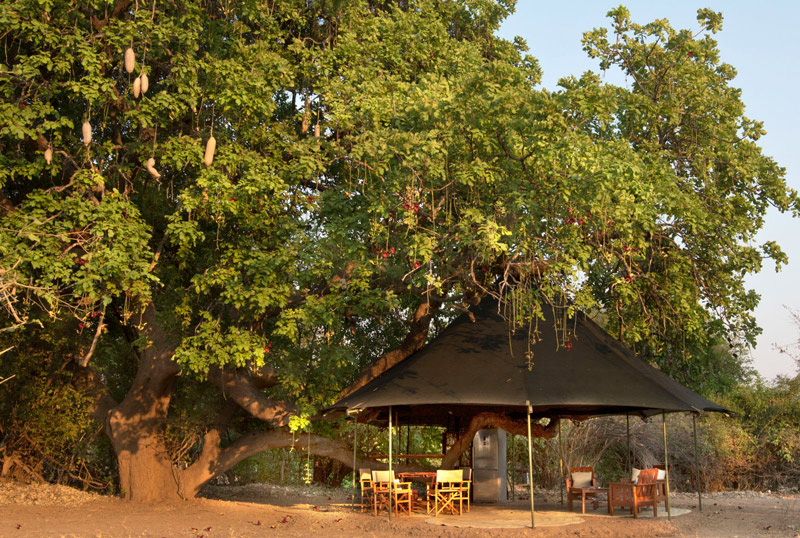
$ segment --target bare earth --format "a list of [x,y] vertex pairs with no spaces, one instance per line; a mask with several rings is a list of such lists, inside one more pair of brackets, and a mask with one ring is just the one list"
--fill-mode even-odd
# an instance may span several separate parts
[[[673,507],[692,510],[687,514],[667,519],[646,514],[638,519],[607,516],[604,503],[597,512],[587,506],[587,515],[581,515],[579,505],[570,515],[558,501],[558,493],[536,495],[537,515],[541,523],[583,521],[559,526],[528,528],[462,528],[440,525],[469,520],[455,516],[440,516],[431,524],[427,515],[402,516],[392,519],[354,512],[345,491],[316,488],[284,488],[262,485],[210,488],[207,495],[214,497],[179,503],[133,504],[114,498],[92,495],[67,488],[43,485],[25,485],[0,480],[0,537],[104,537],[161,536],[195,538],[280,536],[310,538],[314,536],[454,536],[507,537],[524,536],[559,537],[800,537],[800,494],[760,494],[737,492],[704,496],[702,513],[697,510],[697,497],[680,493],[673,497]],[[526,522],[528,501],[522,500],[496,507],[482,506],[473,508],[469,521],[482,520]]]

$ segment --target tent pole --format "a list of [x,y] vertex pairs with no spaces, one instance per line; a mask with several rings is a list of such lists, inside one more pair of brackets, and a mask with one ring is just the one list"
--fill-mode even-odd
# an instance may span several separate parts
[[667,446],[666,414],[662,411],[663,429],[663,433],[665,456],[665,467],[666,489],[666,506],[668,515],[668,519],[671,521],[670,491],[669,478],[669,468]]
[[700,467],[699,467],[698,444],[697,432],[696,423],[696,414],[692,413],[693,421],[693,430],[694,446],[694,450],[696,473],[696,480],[698,499],[698,503],[699,511],[702,511],[701,479]]
[[564,504],[564,492],[565,484],[564,480],[563,461],[563,449],[561,427],[561,419],[559,416],[558,423],[558,434],[559,456],[559,470],[560,492],[560,504]]
[[388,464],[390,473],[389,490],[389,501],[388,505],[389,509],[389,519],[391,519],[392,504],[393,498],[393,491],[392,491],[394,484],[392,473],[392,406],[389,406],[389,425],[388,432],[389,430],[388,459]]
[[353,508],[355,511],[356,497],[357,463],[357,457],[356,453],[357,445],[357,434],[358,430],[357,425],[357,415],[354,415],[354,433],[353,456]]
[[626,436],[627,446],[626,461],[628,469],[628,474],[632,474],[632,459],[633,461],[631,450],[630,424],[630,418],[629,414],[626,414]]
[[526,401],[527,413],[527,423],[529,466],[529,482],[531,510],[531,528],[535,528],[534,505],[533,471],[533,456],[532,447],[531,424],[531,417],[530,417],[532,410],[529,401]]

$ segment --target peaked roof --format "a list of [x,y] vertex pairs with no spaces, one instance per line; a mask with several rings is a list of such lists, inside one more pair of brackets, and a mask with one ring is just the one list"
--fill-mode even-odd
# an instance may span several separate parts
[[480,411],[493,410],[514,416],[525,415],[525,401],[530,401],[535,416],[582,417],[619,414],[637,414],[643,416],[671,412],[727,411],[665,375],[642,360],[623,344],[613,338],[582,312],[567,322],[575,324],[571,349],[558,348],[552,312],[547,312],[545,320],[538,323],[539,341],[531,348],[533,355],[530,370],[526,358],[528,347],[527,329],[509,334],[509,323],[498,314],[498,302],[487,298],[471,309],[475,322],[466,314],[459,317],[422,349],[380,375],[359,390],[335,403],[328,410],[374,410],[384,415],[389,405],[398,411],[400,422],[407,424],[436,424],[447,425],[468,420]]

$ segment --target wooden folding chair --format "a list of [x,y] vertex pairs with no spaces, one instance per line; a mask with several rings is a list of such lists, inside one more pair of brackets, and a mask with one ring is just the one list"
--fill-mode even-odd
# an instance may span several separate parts
[[[434,516],[438,516],[438,514],[445,510],[453,514],[456,514],[456,504],[458,504],[457,513],[461,516],[463,508],[463,498],[461,494],[462,490],[463,474],[461,470],[437,470],[436,482],[433,485],[433,491],[428,491],[428,504],[427,509],[428,513],[434,510]],[[430,506],[432,497],[433,503],[433,507]]]
[[378,471],[372,470],[373,497],[373,514],[377,516],[378,512],[384,509],[389,510],[389,506],[391,490],[391,483],[395,477],[393,471]]
[[373,493],[373,509],[376,516],[381,510],[385,509],[389,512],[389,502],[391,498],[396,515],[399,515],[401,510],[411,514],[413,492],[410,482],[401,482],[395,479],[394,471],[372,471]]
[[361,512],[365,512],[368,508],[371,509],[374,503],[374,490],[371,470],[362,468],[363,469],[359,469],[360,484],[361,500]]
[[462,469],[462,480],[461,493],[462,501],[466,501],[467,512],[471,511],[470,510],[470,499],[472,479],[472,468],[466,467]]

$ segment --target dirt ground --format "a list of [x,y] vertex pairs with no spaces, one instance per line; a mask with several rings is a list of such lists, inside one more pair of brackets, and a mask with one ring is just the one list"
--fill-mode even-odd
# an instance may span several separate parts
[[[179,503],[134,504],[115,498],[96,496],[67,488],[44,485],[26,485],[0,480],[0,537],[176,537],[197,538],[277,536],[310,538],[314,536],[383,536],[504,537],[527,536],[548,537],[800,537],[800,495],[735,492],[704,496],[702,513],[697,510],[697,497],[689,494],[675,494],[672,507],[690,509],[690,513],[672,518],[671,522],[664,518],[641,517],[637,519],[607,516],[604,504],[596,512],[588,506],[586,515],[581,515],[578,506],[572,513],[583,522],[554,527],[485,529],[442,526],[440,522],[453,523],[458,516],[439,516],[433,525],[427,515],[402,516],[391,519],[353,511],[347,491],[316,488],[284,488],[263,485],[209,488],[205,498]],[[566,506],[559,503],[559,494],[551,492],[536,495],[537,512],[564,517]],[[528,500],[503,504],[503,510],[519,510],[524,515]],[[488,514],[493,508],[478,508]]]

